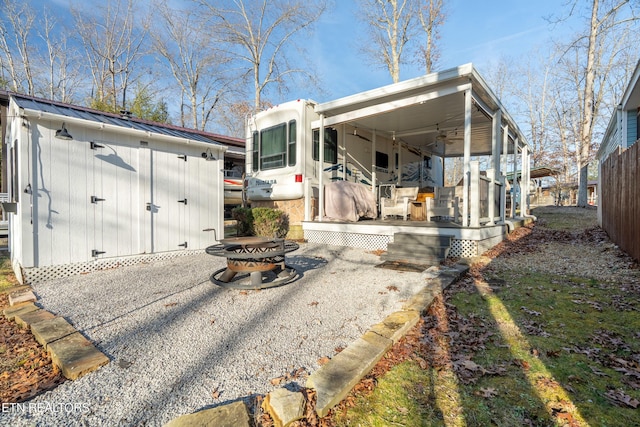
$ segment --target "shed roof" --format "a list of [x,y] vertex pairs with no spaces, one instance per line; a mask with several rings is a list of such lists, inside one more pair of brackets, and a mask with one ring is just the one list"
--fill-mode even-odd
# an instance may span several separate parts
[[154,122],[134,117],[124,114],[120,115],[96,110],[84,107],[12,93],[6,93],[14,98],[17,105],[25,110],[40,111],[61,116],[117,126],[123,128],[147,132],[211,144],[224,146],[228,145],[239,146],[244,146],[244,140],[176,126],[167,124]]

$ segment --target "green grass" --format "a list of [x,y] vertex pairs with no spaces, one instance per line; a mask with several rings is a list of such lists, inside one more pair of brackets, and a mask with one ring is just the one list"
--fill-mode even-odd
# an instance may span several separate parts
[[554,230],[575,231],[581,231],[585,229],[593,227],[597,225],[597,219],[595,214],[593,208],[562,207],[546,206],[534,208],[531,213],[536,216],[542,219],[541,223],[547,228]]
[[[381,378],[372,394],[356,396],[354,407],[333,415],[338,426],[522,426],[574,426],[623,427],[640,425],[640,410],[613,403],[607,395],[618,389],[631,399],[640,399],[640,295],[609,281],[603,283],[588,277],[569,277],[522,270],[499,270],[496,266],[484,271],[478,280],[455,285],[447,302],[453,306],[457,315],[451,323],[453,333],[443,333],[441,341],[451,344],[481,334],[492,334],[484,344],[451,351],[450,357],[469,356],[477,365],[490,370],[499,366],[505,369],[502,375],[484,374],[467,383],[452,366],[421,368],[416,361],[405,362],[394,367]],[[583,216],[581,211],[569,218],[559,210],[551,208],[542,212],[544,227],[574,232],[594,227],[593,212]],[[456,329],[456,319],[475,319],[471,328]],[[626,376],[621,364],[627,362],[629,367]]]

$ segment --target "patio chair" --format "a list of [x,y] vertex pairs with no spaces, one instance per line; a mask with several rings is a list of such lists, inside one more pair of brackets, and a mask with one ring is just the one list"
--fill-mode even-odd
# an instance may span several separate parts
[[409,202],[417,199],[419,187],[402,187],[404,188],[393,187],[389,198],[385,197],[380,197],[380,205],[381,219],[385,219],[389,216],[395,215],[402,216],[406,222],[409,211]]
[[436,187],[433,200],[427,198],[427,220],[430,221],[434,218],[441,220],[446,220],[457,221],[460,215],[459,205],[460,199],[461,187]]

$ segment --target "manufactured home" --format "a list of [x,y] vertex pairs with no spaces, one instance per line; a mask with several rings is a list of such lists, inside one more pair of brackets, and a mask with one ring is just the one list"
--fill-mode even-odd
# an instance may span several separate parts
[[[215,135],[137,119],[125,113],[119,115],[8,93],[2,111],[2,121],[5,134],[3,163],[7,201],[2,205],[9,218],[9,248],[16,275],[28,282],[135,263],[141,260],[160,259],[205,249],[223,235],[223,175],[226,146],[215,141]],[[213,228],[216,233],[202,231]]]
[[[288,213],[293,237],[314,241],[385,250],[396,233],[450,235],[453,239],[451,256],[475,255],[500,241],[519,219],[528,218],[528,187],[519,193],[521,200],[506,204],[510,194],[505,174],[519,169],[523,175],[529,172],[529,145],[515,122],[471,63],[461,66],[324,103],[301,99],[275,106],[248,118],[246,138],[247,197],[253,206],[275,207]],[[333,211],[334,198],[346,193],[364,203],[346,201],[358,212],[349,219],[337,218]],[[462,166],[459,186],[458,179],[448,182],[452,159],[457,159]],[[413,202],[409,205],[384,209],[399,193]],[[439,203],[446,203],[450,210],[444,211]],[[523,182],[530,182],[527,174]]]

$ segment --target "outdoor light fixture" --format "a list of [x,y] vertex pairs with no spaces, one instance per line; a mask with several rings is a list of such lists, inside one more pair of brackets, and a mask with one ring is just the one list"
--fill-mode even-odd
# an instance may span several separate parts
[[59,139],[66,140],[72,140],[73,138],[68,132],[66,128],[65,124],[63,121],[62,128],[56,131],[56,133],[55,137]]
[[208,147],[206,150],[206,151],[201,154],[202,158],[203,158],[207,161],[212,161],[217,160],[214,156],[212,152]]

